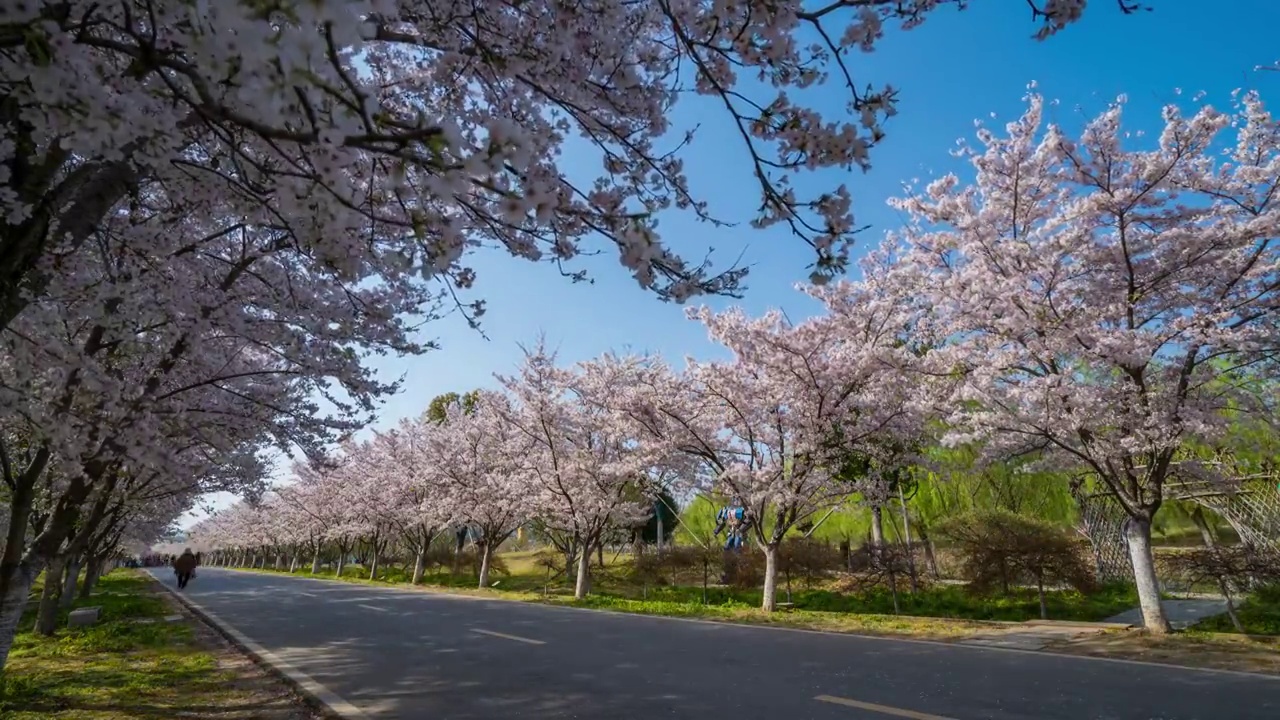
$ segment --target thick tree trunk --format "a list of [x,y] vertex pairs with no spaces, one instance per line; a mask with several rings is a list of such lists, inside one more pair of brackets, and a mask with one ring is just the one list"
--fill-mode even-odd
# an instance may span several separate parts
[[6,593],[0,600],[0,674],[2,674],[15,637],[18,624],[26,607],[29,594],[41,567],[33,564],[23,563],[15,567],[15,572],[11,575]]
[[765,564],[762,605],[762,609],[767,612],[772,612],[776,610],[777,569],[777,544],[764,544]]
[[320,573],[321,557],[319,548],[317,548],[313,554],[311,566],[311,574],[314,575]]
[[425,547],[419,547],[415,555],[415,563],[411,583],[417,585],[421,583],[424,575],[425,569],[426,551]]
[[492,553],[492,548],[491,544],[486,542],[480,546],[480,565],[478,583],[479,588],[487,588],[489,584],[489,577]]
[[46,573],[46,580],[39,605],[36,629],[39,634],[46,636],[52,636],[56,630],[58,611],[58,602],[62,587],[62,574],[66,565],[66,558],[62,556],[57,556],[51,560]]
[[584,599],[589,592],[590,588],[590,576],[591,554],[589,546],[584,546],[578,556],[577,573],[575,585],[575,599]]
[[1171,628],[1162,606],[1151,544],[1151,526],[1149,520],[1129,517],[1124,525],[1124,530],[1143,617],[1144,628],[1149,632],[1162,634],[1170,632]]
[[345,563],[345,553],[340,553],[336,563],[335,573],[335,577],[341,577],[344,569]]
[[380,560],[378,551],[374,551],[371,558],[369,579],[374,581],[377,577]]
[[60,606],[64,609],[70,608],[76,598],[76,592],[82,561],[82,555],[77,555],[68,562],[60,600]]
[[298,564],[298,553],[294,552],[291,557],[289,569],[289,573],[292,574],[296,572]]

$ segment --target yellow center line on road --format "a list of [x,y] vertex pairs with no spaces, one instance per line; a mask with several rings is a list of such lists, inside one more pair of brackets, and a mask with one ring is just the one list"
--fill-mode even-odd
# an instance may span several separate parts
[[547,644],[543,641],[537,640],[496,632],[482,629],[472,628],[471,631],[475,633],[506,639],[529,644],[538,645]]
[[944,716],[936,715],[844,698],[826,695],[820,695],[813,698],[817,701],[846,706],[912,720],[955,720]]

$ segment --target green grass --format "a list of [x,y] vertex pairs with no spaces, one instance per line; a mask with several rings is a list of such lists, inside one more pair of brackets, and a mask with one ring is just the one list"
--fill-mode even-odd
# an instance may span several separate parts
[[[624,559],[608,564],[604,571],[594,567],[592,595],[582,601],[571,600],[572,578],[561,577],[546,585],[545,571],[538,572],[529,554],[504,554],[503,560],[508,572],[493,574],[494,588],[479,592],[476,577],[470,572],[435,571],[424,575],[423,588],[440,590],[497,593],[515,599],[656,614],[703,617],[740,614],[761,604],[761,590],[708,586],[705,604],[701,585],[639,585],[626,575],[628,564]],[[827,588],[793,589],[791,599],[796,609],[819,616],[905,616],[972,621],[1022,621],[1039,619],[1039,603],[1035,590],[1015,589],[1009,594],[974,594],[963,586],[942,585],[926,586],[914,595],[907,591],[905,581],[899,592],[899,613],[894,613],[892,594],[884,589],[850,594]],[[1045,594],[1050,620],[1099,621],[1137,606],[1138,600],[1133,587],[1112,584],[1087,595],[1072,591],[1050,591]],[[404,568],[382,567],[378,580],[369,580],[367,568],[346,566],[340,580],[370,584],[408,584],[411,573]],[[316,577],[334,579],[333,571],[322,570]],[[295,575],[310,576],[310,567],[295,571]],[[779,589],[778,602],[787,601],[785,590]]]
[[[1237,608],[1237,613],[1246,634],[1280,636],[1280,585],[1273,585],[1259,589]],[[1237,633],[1229,618],[1225,613],[1201,621],[1194,626],[1196,630],[1214,632]]]
[[[199,646],[188,622],[163,622],[166,606],[156,593],[154,582],[137,571],[118,570],[101,578],[97,592],[87,601],[79,601],[76,606],[97,606],[103,608],[100,623],[86,628],[66,629],[64,610],[56,635],[48,638],[33,633],[34,611],[23,618],[4,673],[4,695],[0,703],[0,717],[15,720],[90,718],[106,720],[141,717],[175,717],[186,707],[227,707],[244,702],[243,694],[228,684],[236,679],[229,673],[218,671],[216,658]],[[151,623],[135,622],[146,619],[157,620]]]

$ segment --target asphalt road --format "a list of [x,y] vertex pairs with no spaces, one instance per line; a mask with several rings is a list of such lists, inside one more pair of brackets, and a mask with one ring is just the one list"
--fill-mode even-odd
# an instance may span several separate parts
[[[203,568],[184,593],[197,604],[375,719],[460,720],[579,718],[585,720],[644,720],[674,718],[697,720],[1056,720],[1275,720],[1280,717],[1280,679],[1002,650],[757,628],[597,612]],[[155,575],[172,586],[173,574],[161,571]]]

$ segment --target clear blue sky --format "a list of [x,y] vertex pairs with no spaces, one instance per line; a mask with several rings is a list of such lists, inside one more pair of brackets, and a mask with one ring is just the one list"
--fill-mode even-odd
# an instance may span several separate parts
[[[1280,85],[1280,73],[1258,73],[1252,68],[1279,60],[1280,1],[1274,0],[1148,0],[1155,12],[1123,16],[1111,0],[1093,0],[1085,20],[1043,43],[1030,38],[1036,28],[1024,3],[1013,0],[981,0],[962,13],[945,7],[909,33],[891,29],[873,53],[852,56],[855,80],[900,88],[899,114],[887,123],[888,136],[872,155],[873,170],[848,176],[858,222],[872,224],[861,240],[868,247],[901,221],[884,201],[900,193],[903,182],[965,169],[947,154],[958,138],[972,138],[975,118],[1001,124],[1020,115],[1028,82],[1035,81],[1045,98],[1059,100],[1052,119],[1071,127],[1103,110],[1119,93],[1128,94],[1126,121],[1131,130],[1158,128],[1160,106],[1206,91],[1205,101],[1225,107],[1234,88],[1257,88],[1273,100]],[[601,245],[602,255],[582,262],[596,282],[572,285],[552,267],[488,254],[476,259],[478,293],[488,301],[483,338],[455,316],[425,327],[424,339],[436,338],[443,349],[422,357],[385,360],[377,365],[387,379],[405,376],[404,391],[387,403],[376,428],[392,426],[402,417],[419,414],[437,394],[494,385],[493,374],[511,372],[520,357],[519,343],[532,343],[543,332],[564,363],[589,358],[609,350],[653,351],[677,363],[686,355],[708,358],[717,353],[699,324],[684,319],[682,307],[661,302],[641,290],[617,261],[614,249]],[[741,255],[752,266],[747,297],[740,303],[753,313],[780,306],[796,319],[817,311],[817,305],[792,288],[807,275],[812,250],[782,231],[755,231],[746,226],[754,211],[757,194],[740,143],[718,110],[695,98],[678,109],[675,127],[702,123],[696,144],[685,157],[693,191],[707,200],[718,217],[739,222],[739,227],[717,229],[679,215],[661,218],[664,241],[696,261],[710,244],[723,264]],[[846,95],[834,86],[828,92],[806,101],[839,114]],[[709,300],[720,308],[735,301]],[[841,181],[828,174],[822,182]]]

